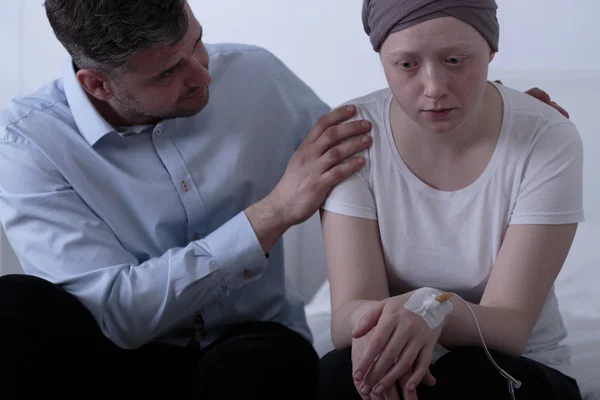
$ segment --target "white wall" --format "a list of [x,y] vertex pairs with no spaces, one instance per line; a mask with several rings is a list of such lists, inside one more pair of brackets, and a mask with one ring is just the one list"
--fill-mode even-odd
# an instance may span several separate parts
[[[0,107],[4,106],[12,97],[20,93],[21,88],[19,83],[23,80],[19,68],[22,63],[22,46],[19,45],[22,32],[22,24],[20,23],[23,9],[17,1],[9,0],[0,0],[0,49],[2,49],[3,59],[0,63]],[[0,274],[5,274],[19,272],[18,262],[7,241],[0,227]]]
[[[274,52],[332,106],[384,86],[385,82],[379,63],[362,28],[360,14],[363,0],[305,0],[300,2],[284,0],[190,0],[192,7],[205,30],[207,42],[236,42],[258,44]],[[564,0],[498,0],[501,29],[500,52],[492,64],[499,77],[507,77],[511,70],[559,70],[582,71],[600,70],[600,52],[596,51],[594,38],[600,38],[600,26],[597,22],[600,11],[600,3],[596,0],[572,0],[566,8]],[[45,82],[58,77],[68,56],[54,36],[46,19],[41,0],[0,0],[0,47],[3,51],[4,58],[0,65],[0,107],[4,106],[12,97],[30,92]],[[312,218],[303,227],[292,229],[286,236],[289,263],[296,265],[323,265],[324,259],[316,218]],[[16,264],[0,231],[0,273],[15,272]],[[303,293],[311,294],[324,277],[324,271],[312,272],[309,279],[304,279]],[[292,268],[291,273],[294,279],[306,278],[303,271]]]
[[[196,15],[204,27],[207,42],[229,41],[262,45],[274,52],[332,105],[337,104],[385,84],[377,58],[369,46],[368,39],[363,31],[360,17],[363,0],[305,0],[300,2],[284,0],[189,0]],[[596,0],[571,0],[568,5],[562,0],[498,0],[501,26],[500,52],[491,66],[497,69],[515,69],[588,70],[600,68],[600,56],[595,41],[600,35],[600,3]],[[0,0],[0,44],[6,56],[0,67],[0,107],[15,95],[29,92],[60,73],[67,55],[55,38],[46,19],[41,0]]]
[[[361,19],[362,0],[309,0],[299,1],[265,0],[191,0],[192,7],[204,27],[208,41],[226,41],[259,44],[274,52],[319,93],[332,106],[385,85],[385,81],[378,61],[363,30]],[[563,0],[498,0],[501,29],[500,50],[491,67],[498,69],[551,69],[555,70],[574,69],[600,69],[600,52],[596,51],[595,38],[600,37],[600,2],[596,0],[571,0],[567,7]]]

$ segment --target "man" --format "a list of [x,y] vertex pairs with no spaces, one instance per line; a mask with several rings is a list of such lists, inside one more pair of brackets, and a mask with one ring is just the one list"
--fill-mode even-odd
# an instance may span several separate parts
[[355,155],[370,146],[369,123],[347,121],[354,116],[354,109],[331,110],[272,54],[255,46],[203,45],[201,27],[185,0],[47,0],[45,6],[52,28],[72,58],[62,77],[24,98],[14,100],[0,115],[0,171],[0,201],[0,219],[27,275],[0,278],[0,349],[11,378],[5,381],[3,398],[33,398],[55,394],[65,398],[154,398],[225,399],[233,398],[308,399],[315,393],[318,359],[312,348],[301,299],[285,281],[281,237],[288,228],[314,215],[330,188],[361,168],[363,160]]

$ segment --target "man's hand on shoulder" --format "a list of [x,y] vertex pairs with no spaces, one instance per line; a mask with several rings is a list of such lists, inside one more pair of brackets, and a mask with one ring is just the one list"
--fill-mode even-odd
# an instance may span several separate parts
[[347,106],[332,111],[320,118],[307,137],[292,156],[283,177],[272,192],[264,199],[246,209],[246,213],[257,235],[265,254],[269,252],[271,248],[290,227],[303,222],[316,213],[330,191],[334,186],[361,169],[365,162],[364,157],[354,157],[369,147],[373,141],[370,136],[371,124],[362,120],[346,122],[356,114],[355,106]]
[[[554,101],[552,100],[550,95],[545,91],[539,88],[535,87],[524,92],[551,106],[557,110],[563,115],[567,118],[571,118],[570,117],[569,113],[562,107]],[[501,80],[495,80],[496,83],[502,84]]]

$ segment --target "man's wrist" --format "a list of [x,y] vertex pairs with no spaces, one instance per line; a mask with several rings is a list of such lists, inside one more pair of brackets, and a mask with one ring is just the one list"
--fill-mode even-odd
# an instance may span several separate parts
[[290,226],[284,219],[284,214],[281,209],[271,197],[267,197],[247,208],[245,212],[256,234],[264,253],[268,254],[277,241],[280,239]]

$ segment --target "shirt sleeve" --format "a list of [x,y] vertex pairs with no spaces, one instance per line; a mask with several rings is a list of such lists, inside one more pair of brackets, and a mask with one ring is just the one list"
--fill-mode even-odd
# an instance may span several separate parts
[[27,143],[8,142],[0,140],[0,203],[0,218],[7,236],[26,273],[38,276],[62,287],[77,297],[92,313],[104,334],[118,346],[124,348],[137,348],[161,336],[187,319],[191,321],[200,310],[224,299],[232,292],[259,278],[267,266],[267,262],[255,233],[245,213],[240,213],[201,240],[193,242],[183,248],[172,248],[160,256],[140,263],[134,255],[125,250],[110,228],[91,210],[41,152]]
[[584,221],[583,199],[583,145],[579,134],[574,124],[570,122],[564,122],[551,127],[537,136],[533,142],[527,158],[519,192],[511,217],[510,224],[561,224],[578,223]]
[[[371,157],[370,150],[368,149],[360,153],[360,156],[364,157],[366,161],[364,166],[358,172],[341,182],[332,189],[323,204],[322,209],[339,214],[355,217],[368,219],[377,220],[377,210],[370,177],[371,173]],[[365,118],[358,107],[356,116],[350,120],[357,120]]]

